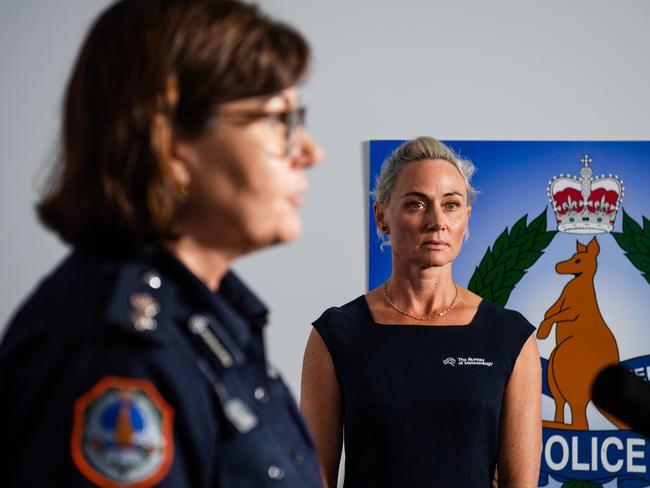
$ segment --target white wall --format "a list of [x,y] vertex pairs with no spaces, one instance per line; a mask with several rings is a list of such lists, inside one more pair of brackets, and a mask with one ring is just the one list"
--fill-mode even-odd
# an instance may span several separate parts
[[[306,223],[304,236],[296,243],[243,259],[236,267],[273,310],[268,336],[271,361],[281,368],[294,391],[298,392],[301,358],[310,323],[327,307],[344,303],[364,292],[366,284],[366,185],[361,142],[375,138],[401,138],[427,134],[446,139],[581,139],[614,140],[650,139],[650,28],[650,3],[646,0],[584,0],[508,1],[426,0],[403,2],[388,0],[262,0],[263,9],[297,26],[311,41],[316,58],[302,95],[309,108],[309,127],[328,152],[325,163],[311,172],[311,190],[303,213]],[[0,323],[4,324],[19,301],[45,272],[64,254],[64,247],[38,226],[31,208],[38,195],[36,184],[55,148],[61,96],[70,66],[89,22],[107,2],[98,0],[2,0],[0,7],[0,140],[3,151],[0,178],[2,280],[0,284]]]
[[269,332],[270,355],[280,366],[293,387],[298,388],[302,348],[308,332],[307,325],[329,306],[342,304],[364,292],[366,284],[366,187],[361,141],[431,135],[445,139],[582,139],[611,140],[650,139],[650,3],[646,0],[613,2],[598,0],[507,1],[427,0],[400,2],[388,0],[326,1],[265,0],[261,4],[270,12],[298,26],[311,40],[315,56],[313,69],[302,93],[309,108],[309,127],[328,152],[325,162],[311,173],[312,186],[304,212],[305,234],[297,244],[247,258],[238,267],[273,308],[273,322]]

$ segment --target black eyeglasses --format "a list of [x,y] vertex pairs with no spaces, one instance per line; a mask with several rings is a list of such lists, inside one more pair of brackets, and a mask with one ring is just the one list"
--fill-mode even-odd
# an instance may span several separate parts
[[299,137],[298,136],[300,130],[305,126],[306,110],[306,106],[299,106],[294,109],[278,112],[250,111],[243,110],[218,112],[217,117],[226,117],[239,118],[241,122],[246,123],[261,119],[267,119],[283,125],[285,129],[285,146],[284,155],[288,156],[294,153],[298,146]]

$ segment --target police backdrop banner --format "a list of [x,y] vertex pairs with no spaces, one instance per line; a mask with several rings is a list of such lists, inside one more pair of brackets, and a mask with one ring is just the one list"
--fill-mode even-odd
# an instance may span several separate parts
[[[650,198],[646,186],[650,180],[650,142],[541,141],[444,141],[463,157],[472,160],[478,169],[472,181],[479,193],[472,210],[469,238],[454,265],[454,280],[490,301],[521,312],[536,328],[543,370],[542,414],[544,421],[542,459],[539,486],[558,487],[582,486],[588,481],[590,487],[650,487],[650,442],[599,410],[590,401],[591,381],[604,365],[617,362],[647,381],[650,376],[650,340],[646,318],[650,289]],[[381,285],[390,274],[390,248],[381,251],[369,197],[369,290]],[[370,141],[370,191],[373,187],[382,163],[403,140]]]

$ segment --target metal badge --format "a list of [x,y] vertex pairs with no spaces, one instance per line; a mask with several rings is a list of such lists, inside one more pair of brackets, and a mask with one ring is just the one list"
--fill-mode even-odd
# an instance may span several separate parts
[[160,306],[156,300],[148,293],[136,293],[130,296],[130,303],[132,307],[131,315],[130,317],[135,329],[139,331],[151,331],[157,329],[157,323],[155,319],[156,315],[160,312]]
[[215,356],[225,368],[230,368],[234,363],[233,357],[222,343],[211,330],[209,327],[209,319],[203,315],[197,314],[191,316],[188,321],[188,326],[191,332],[202,338],[202,339]]
[[223,409],[225,415],[231,423],[240,433],[244,434],[249,432],[257,426],[259,422],[257,417],[248,406],[240,398],[228,398],[223,404]]

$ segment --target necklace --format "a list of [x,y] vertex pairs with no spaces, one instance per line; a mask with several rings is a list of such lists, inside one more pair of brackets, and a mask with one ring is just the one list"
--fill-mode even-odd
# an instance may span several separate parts
[[432,315],[423,317],[418,316],[411,313],[403,310],[396,306],[394,302],[390,298],[387,292],[387,280],[383,287],[383,293],[386,300],[389,305],[395,310],[401,314],[420,321],[429,321],[437,319],[445,315],[450,311],[451,311],[455,304],[459,293],[458,285],[454,282],[455,290],[455,294],[449,306],[445,309]]

